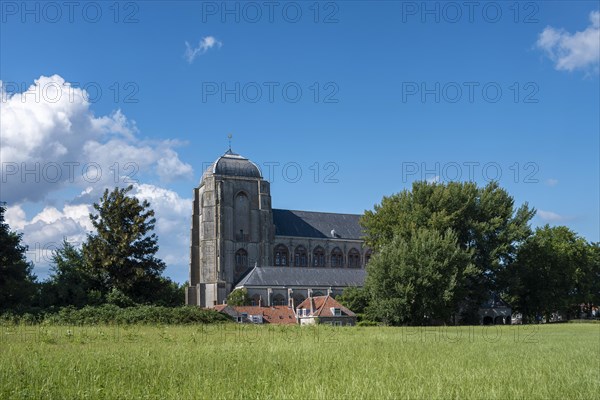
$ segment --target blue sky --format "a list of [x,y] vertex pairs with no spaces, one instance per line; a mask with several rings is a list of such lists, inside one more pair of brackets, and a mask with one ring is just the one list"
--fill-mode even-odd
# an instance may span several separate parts
[[[65,3],[2,2],[0,41],[0,79],[3,83],[2,120],[2,200],[8,201],[10,225],[23,232],[39,277],[47,275],[48,252],[63,236],[77,243],[90,228],[85,221],[89,205],[107,188],[131,175],[137,182],[136,193],[156,206],[162,257],[168,262],[167,274],[179,282],[186,280],[192,188],[199,182],[203,167],[227,150],[227,133],[233,133],[233,150],[254,160],[272,182],[273,207],[362,214],[383,197],[410,187],[413,180],[474,180],[481,184],[496,176],[519,204],[527,202],[539,211],[532,224],[565,224],[593,242],[599,240],[599,172],[600,92],[598,56],[600,44],[598,2],[491,2],[478,2],[471,11],[463,2],[226,2],[146,2],[80,2],[71,11]],[[92,163],[102,172],[102,178],[82,169]],[[67,179],[68,165],[73,165],[73,179]],[[22,176],[23,168],[34,168],[31,174]],[[56,164],[62,175],[54,179]]]

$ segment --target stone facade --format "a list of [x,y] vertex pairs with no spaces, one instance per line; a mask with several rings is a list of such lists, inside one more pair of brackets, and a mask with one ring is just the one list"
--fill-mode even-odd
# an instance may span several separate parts
[[[239,281],[255,266],[273,266],[283,268],[348,268],[363,269],[370,256],[370,251],[364,248],[357,215],[307,212],[271,209],[270,182],[263,179],[258,167],[249,160],[229,150],[214,163],[203,175],[199,187],[194,189],[191,234],[191,245],[189,286],[186,291],[186,304],[210,307],[223,303]],[[331,289],[329,282],[314,288],[319,291]],[[281,288],[282,294],[287,300],[288,288]],[[278,297],[273,292],[271,298]],[[336,292],[344,288],[335,288]]]

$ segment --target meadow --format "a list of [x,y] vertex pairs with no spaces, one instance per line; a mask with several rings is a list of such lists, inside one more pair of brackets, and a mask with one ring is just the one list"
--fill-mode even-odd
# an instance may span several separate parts
[[255,326],[227,323],[186,326],[104,325],[93,326],[17,325],[0,326],[0,399],[270,399],[447,399],[451,398],[492,399],[522,398],[531,399],[597,399],[600,395],[600,324],[562,324],[552,325],[471,327],[307,327]]

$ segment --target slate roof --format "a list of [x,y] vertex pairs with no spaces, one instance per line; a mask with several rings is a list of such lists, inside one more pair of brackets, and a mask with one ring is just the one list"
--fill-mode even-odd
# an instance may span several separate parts
[[263,286],[272,287],[334,287],[363,286],[365,281],[366,273],[366,269],[334,268],[315,268],[293,267],[262,267],[256,266],[235,286],[239,287]]
[[312,304],[313,312],[308,316],[334,317],[335,315],[331,312],[331,308],[339,308],[341,312],[342,316],[347,316],[354,317],[357,315],[347,308],[342,305],[337,301],[328,295],[326,296],[320,296],[310,297],[306,299],[299,305],[298,305],[297,309],[310,309]]
[[343,214],[319,212],[301,211],[277,209],[273,209],[273,221],[276,228],[275,235],[299,237],[322,238],[332,238],[331,230],[335,230],[336,237],[344,239],[360,239],[364,236],[363,231],[359,223],[360,214]]

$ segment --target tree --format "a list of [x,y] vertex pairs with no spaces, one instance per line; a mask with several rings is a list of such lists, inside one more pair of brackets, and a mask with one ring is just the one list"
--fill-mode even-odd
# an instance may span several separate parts
[[124,295],[136,302],[154,302],[156,291],[165,284],[161,280],[161,274],[165,268],[164,262],[155,257],[158,250],[156,234],[152,233],[155,223],[154,212],[147,201],[140,202],[137,198],[128,196],[133,187],[124,188],[116,188],[111,192],[106,189],[99,203],[92,205],[98,214],[90,214],[91,221],[96,230],[95,234],[88,235],[87,241],[83,246],[83,255],[86,263],[86,267],[92,277],[99,283],[104,295],[116,288]]
[[185,288],[188,284],[179,284],[165,277],[161,277],[153,295],[153,304],[169,307],[175,307],[184,305],[185,301]]
[[36,292],[36,278],[32,271],[34,266],[26,260],[26,255],[27,247],[21,243],[22,235],[13,232],[5,221],[5,213],[6,209],[4,204],[0,203],[0,308],[10,309],[27,307],[31,305],[34,299]]
[[465,296],[467,279],[476,272],[471,260],[471,254],[459,247],[456,234],[450,228],[443,234],[431,229],[420,228],[407,238],[400,235],[395,235],[391,242],[383,245],[372,258],[367,267],[368,272],[365,286],[371,300],[367,308],[366,314],[371,319],[394,325],[407,324],[423,325],[433,322],[449,322],[452,314],[458,311],[459,301]]
[[587,276],[583,279],[587,279],[590,285],[589,291],[590,295],[588,301],[596,306],[600,306],[600,245],[599,241],[594,243],[590,243],[588,247],[588,263]]
[[236,289],[231,292],[228,296],[226,301],[228,305],[233,306],[245,306],[250,304],[250,299],[248,295],[247,289],[244,288],[240,289]]
[[335,299],[349,309],[357,314],[361,314],[365,312],[366,306],[367,308],[369,302],[369,298],[368,293],[366,289],[362,287],[346,287],[340,296]]
[[548,319],[553,312],[560,312],[568,314],[573,310],[573,306],[585,302],[592,302],[593,272],[591,260],[591,249],[585,240],[565,226],[552,227],[546,225],[535,230],[535,234],[528,239],[519,250],[517,261],[507,271],[510,283],[509,293],[516,308],[523,313],[527,319],[537,315],[544,316]]
[[529,222],[536,212],[525,204],[515,210],[513,198],[494,181],[482,188],[471,182],[453,182],[446,184],[414,182],[411,191],[406,190],[388,197],[384,197],[380,205],[375,205],[374,211],[367,211],[360,221],[366,232],[366,244],[377,252],[397,237],[408,241],[417,230],[424,228],[445,232],[448,228],[456,233],[459,246],[464,250],[471,251],[473,263],[478,272],[470,278],[468,295],[465,301],[465,311],[468,315],[475,316],[478,306],[487,298],[490,290],[502,292],[506,291],[506,282],[502,280],[502,272],[506,267],[514,262],[519,245],[531,234]]
[[85,267],[85,262],[82,251],[74,246],[65,239],[61,247],[53,252],[51,272],[49,279],[43,284],[42,297],[45,306],[53,305],[58,306],[72,305],[78,307],[82,307],[90,303],[89,293],[93,290],[100,290],[98,283],[94,281],[88,272]]

